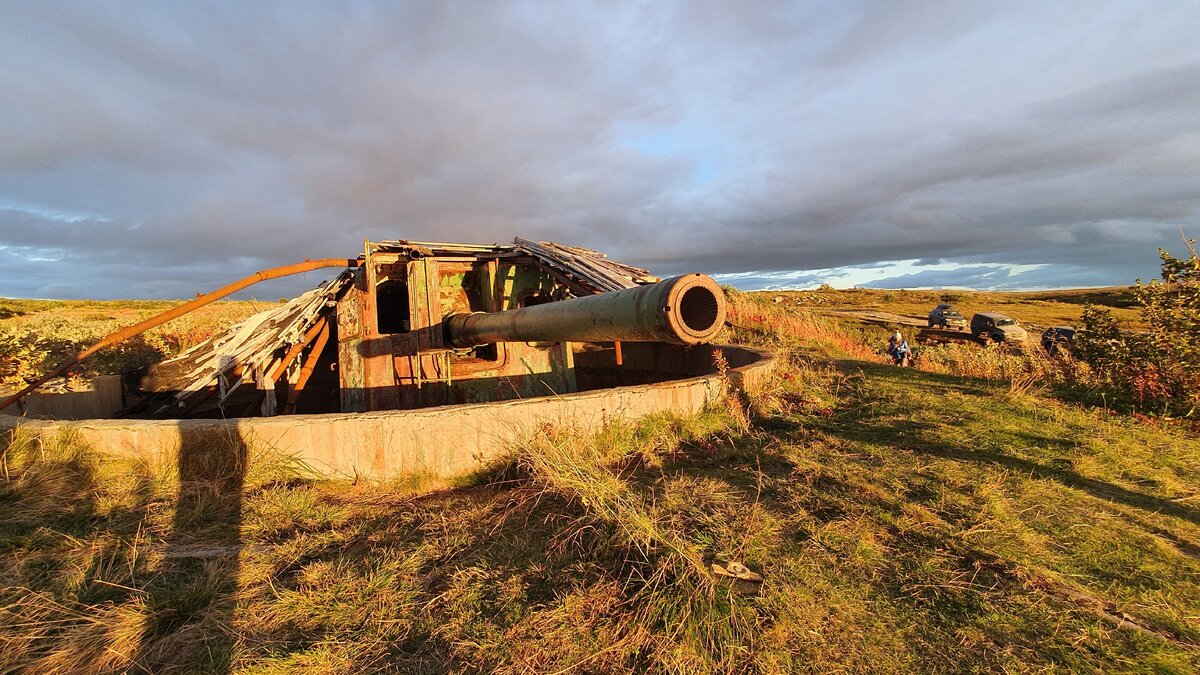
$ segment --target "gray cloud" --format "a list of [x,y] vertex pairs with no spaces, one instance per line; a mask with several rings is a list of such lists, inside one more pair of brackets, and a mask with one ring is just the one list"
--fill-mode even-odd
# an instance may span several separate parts
[[[658,271],[756,272],[768,284],[773,273],[909,259],[977,264],[1047,264],[1010,282],[1040,285],[1122,283],[1155,273],[1155,247],[1177,241],[1177,227],[1200,230],[1200,145],[1195,111],[1200,109],[1200,6],[1160,2],[1153,13],[1121,3],[967,5],[963,3],[707,3],[585,6],[536,3],[348,3],[342,6],[4,3],[0,53],[0,295],[177,296],[212,288],[259,268],[319,256],[355,255],[366,237],[507,242],[516,234],[593,246]],[[309,279],[255,291],[266,298],[312,284]]]

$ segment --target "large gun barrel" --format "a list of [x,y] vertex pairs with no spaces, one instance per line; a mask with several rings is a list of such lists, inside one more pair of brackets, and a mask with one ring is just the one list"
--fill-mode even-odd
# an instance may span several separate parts
[[662,342],[680,345],[694,345],[711,341],[724,325],[726,310],[723,292],[714,280],[704,274],[688,274],[653,284],[495,313],[480,312],[456,314],[447,318],[444,325],[447,340],[456,347],[463,348],[498,342],[558,342],[562,341],[595,342],[623,341],[634,342]]

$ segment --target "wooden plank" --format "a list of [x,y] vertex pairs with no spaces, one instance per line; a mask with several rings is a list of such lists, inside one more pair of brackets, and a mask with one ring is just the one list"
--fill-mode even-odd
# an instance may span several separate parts
[[564,247],[548,243],[542,244],[518,238],[515,242],[519,248],[527,251],[545,265],[557,268],[568,275],[577,277],[597,290],[604,291],[618,290],[636,285],[633,279],[623,274],[619,268],[609,265],[602,258],[603,254],[585,249],[568,250]]
[[320,330],[301,369],[300,375],[295,386],[290,388],[287,401],[281,414],[292,414],[295,410],[297,402],[315,367],[330,337],[329,321],[322,322]]
[[499,264],[497,259],[491,259],[479,268],[481,296],[483,307],[482,311],[493,312],[499,311],[500,307],[500,302],[497,291],[497,275]]

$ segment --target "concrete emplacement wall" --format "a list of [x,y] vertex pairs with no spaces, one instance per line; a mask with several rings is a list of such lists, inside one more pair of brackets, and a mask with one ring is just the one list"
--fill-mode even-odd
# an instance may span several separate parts
[[[252,452],[282,452],[328,477],[364,477],[376,479],[455,479],[479,470],[510,453],[515,445],[551,428],[592,433],[614,418],[630,420],[668,411],[693,414],[722,401],[729,391],[752,391],[760,386],[773,367],[772,357],[766,352],[745,347],[722,345],[690,348],[685,357],[673,360],[692,371],[669,381],[599,389],[563,395],[498,402],[395,411],[281,416],[269,418],[157,420],[100,419],[68,421],[36,420],[0,415],[0,429],[12,434],[18,429],[43,436],[69,431],[98,451],[121,456],[142,458],[154,464],[173,461],[185,443],[208,437],[238,438]],[[723,366],[716,365],[718,355],[725,361]],[[602,351],[592,360],[606,358]]]

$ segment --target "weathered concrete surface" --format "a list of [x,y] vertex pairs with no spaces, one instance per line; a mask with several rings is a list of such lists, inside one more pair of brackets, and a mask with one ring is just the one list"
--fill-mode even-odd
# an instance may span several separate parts
[[610,420],[639,418],[664,411],[696,412],[723,399],[730,387],[756,388],[774,366],[768,353],[739,347],[723,347],[730,368],[724,374],[714,373],[679,380],[521,400],[398,411],[305,415],[219,420],[124,420],[46,421],[0,416],[0,431],[18,428],[43,435],[69,429],[97,450],[124,456],[139,457],[156,464],[175,458],[182,444],[199,438],[237,435],[254,453],[269,450],[286,453],[326,476],[362,476],[372,478],[424,478],[451,479],[475,472],[509,453],[515,444],[549,428],[594,431]]
[[124,407],[121,378],[117,375],[96,377],[91,381],[91,389],[58,393],[38,392],[31,393],[18,401],[15,408],[26,418],[49,418],[59,420],[76,420],[108,417],[115,414]]

